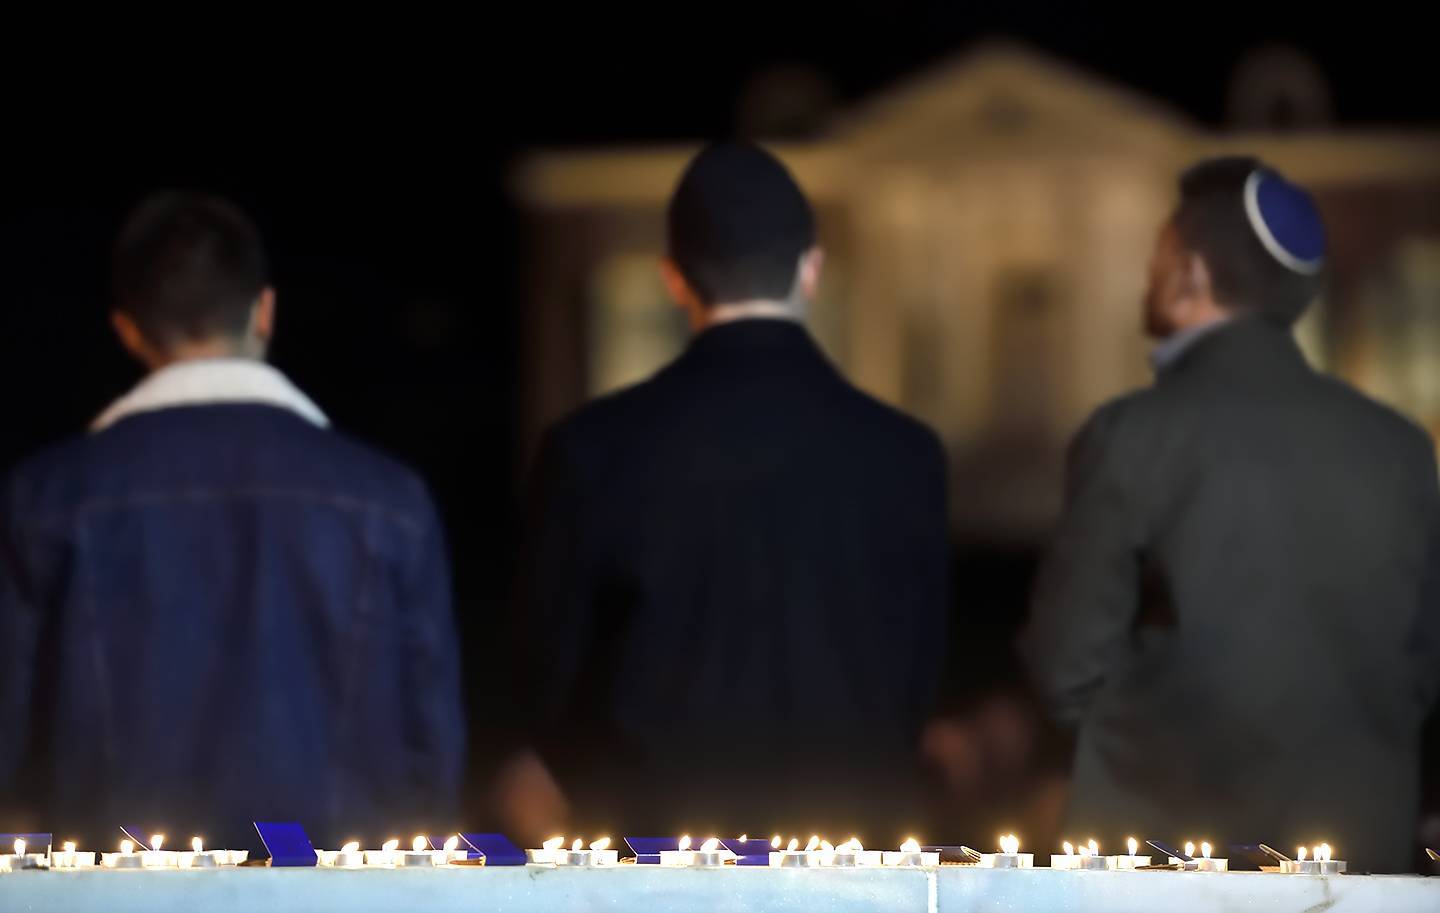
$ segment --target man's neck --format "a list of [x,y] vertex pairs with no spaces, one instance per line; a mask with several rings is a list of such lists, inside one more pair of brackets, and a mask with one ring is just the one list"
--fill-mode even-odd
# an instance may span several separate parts
[[1219,314],[1209,319],[1198,321],[1175,331],[1157,343],[1152,350],[1151,357],[1152,368],[1158,372],[1176,363],[1180,357],[1200,340],[1234,319],[1228,314]]
[[173,366],[190,362],[218,360],[235,360],[264,361],[263,352],[250,351],[248,347],[229,341],[215,341],[186,343],[170,347],[163,352],[154,353],[151,357],[146,359],[147,366],[152,373]]
[[799,322],[804,320],[804,308],[793,301],[757,299],[748,301],[726,303],[713,306],[705,311],[698,330],[746,319],[775,319]]

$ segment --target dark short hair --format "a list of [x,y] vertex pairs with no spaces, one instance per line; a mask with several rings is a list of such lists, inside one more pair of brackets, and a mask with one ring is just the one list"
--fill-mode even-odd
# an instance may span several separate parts
[[667,218],[669,255],[705,305],[754,299],[781,299],[789,296],[794,283],[799,256],[815,244],[814,217],[809,203],[789,171],[772,154],[749,142],[726,142],[709,145],[690,162],[670,201]]
[[1233,156],[1204,160],[1188,169],[1180,177],[1180,202],[1172,221],[1184,247],[1202,257],[1210,274],[1216,301],[1233,309],[1251,310],[1280,323],[1293,323],[1320,291],[1323,279],[1321,273],[1300,273],[1284,265],[1264,246],[1245,211],[1245,187],[1250,175],[1260,169],[1275,172],[1253,157]]
[[115,308],[131,317],[147,340],[154,345],[240,335],[246,327],[253,303],[269,282],[267,262],[257,229],[244,213],[224,199],[206,194],[172,191],[155,194],[142,201],[127,218],[114,245],[112,257],[112,283]]

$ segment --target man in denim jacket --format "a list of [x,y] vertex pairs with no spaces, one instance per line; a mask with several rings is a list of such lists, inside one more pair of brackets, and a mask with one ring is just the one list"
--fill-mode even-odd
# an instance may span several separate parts
[[12,830],[33,827],[111,844],[122,822],[169,831],[175,844],[201,833],[210,844],[252,844],[251,820],[301,820],[318,843],[362,838],[377,844],[395,831],[450,823],[464,759],[464,738],[450,581],[441,527],[425,486],[410,469],[330,429],[322,411],[264,360],[276,307],[258,234],[244,214],[215,197],[170,193],[143,202],[123,229],[113,253],[114,327],[125,347],[150,370],[143,382],[104,411],[86,434],[34,456],[14,472],[0,492],[0,811]]

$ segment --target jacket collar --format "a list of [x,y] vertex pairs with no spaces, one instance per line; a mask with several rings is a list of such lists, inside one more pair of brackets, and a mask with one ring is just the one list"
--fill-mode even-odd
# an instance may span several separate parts
[[329,423],[325,414],[278,370],[261,361],[223,358],[178,362],[153,372],[103,411],[91,424],[91,432],[99,432],[132,415],[176,407],[203,405],[244,403],[261,404],[291,411],[316,426],[327,427]]

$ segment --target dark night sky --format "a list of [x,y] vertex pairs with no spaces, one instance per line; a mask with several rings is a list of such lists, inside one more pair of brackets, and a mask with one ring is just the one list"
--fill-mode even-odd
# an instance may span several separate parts
[[1245,49],[1283,39],[1313,54],[1331,78],[1339,118],[1346,123],[1440,123],[1432,33],[1419,27],[1418,15],[1367,3],[1306,19],[1254,5],[1171,3],[1138,14],[1071,3],[851,2],[789,4],[737,1],[626,9],[609,3],[574,9],[546,4],[443,16],[414,8],[400,17],[300,22],[292,12],[210,9],[208,19],[39,24],[10,19],[0,33],[4,167],[0,172],[0,377],[9,394],[0,465],[74,430],[137,376],[111,344],[104,321],[106,247],[126,208],[145,192],[163,186],[202,187],[231,195],[254,213],[268,239],[281,298],[275,359],[345,427],[417,464],[435,487],[449,524],[468,637],[483,637],[486,612],[503,598],[513,544],[517,219],[502,190],[506,164],[529,147],[706,136],[731,130],[737,97],[750,75],[769,65],[797,61],[825,73],[842,102],[874,92],[988,35],[1010,35],[1144,91],[1211,124],[1221,117],[1226,76]]
[[1246,48],[1279,39],[1314,54],[1331,78],[1339,118],[1346,123],[1440,123],[1429,34],[1408,14],[1373,4],[1305,19],[1257,5],[1174,4],[1138,13],[1072,3],[847,2],[790,4],[738,1],[699,6],[568,8],[537,4],[464,22],[415,10],[400,18],[317,22],[255,13],[229,21],[92,23],[84,32],[12,21],[0,43],[0,71],[7,85],[0,275],[8,296],[0,323],[0,378],[35,390],[14,405],[0,456],[5,463],[81,422],[133,377],[109,345],[103,320],[105,247],[125,207],[148,189],[177,184],[229,193],[255,213],[269,239],[280,287],[282,325],[274,357],[346,425],[421,464],[444,495],[461,544],[503,535],[512,492],[516,220],[502,190],[505,165],[529,146],[709,136],[732,129],[737,96],[754,72],[775,63],[802,62],[827,76],[842,103],[875,92],[988,35],[1011,35],[1167,101],[1205,123],[1219,121],[1227,73]]

